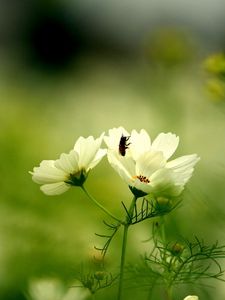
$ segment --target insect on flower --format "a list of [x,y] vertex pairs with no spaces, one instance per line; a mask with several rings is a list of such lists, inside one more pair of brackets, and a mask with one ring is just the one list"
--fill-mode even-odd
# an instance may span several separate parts
[[130,136],[123,136],[123,133],[120,139],[119,146],[119,151],[120,155],[125,156],[126,152],[126,149],[128,149],[130,144],[132,143],[128,143],[128,142],[130,138]]

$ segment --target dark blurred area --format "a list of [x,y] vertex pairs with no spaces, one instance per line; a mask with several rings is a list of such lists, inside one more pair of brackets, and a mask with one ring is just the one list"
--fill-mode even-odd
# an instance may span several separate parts
[[[225,34],[223,30],[225,23],[221,12],[225,6],[223,2],[212,5],[209,1],[194,3],[180,3],[174,0],[169,6],[161,1],[149,3],[147,0],[140,3],[126,1],[122,3],[118,1],[65,1],[31,1],[1,0],[0,25],[1,50],[9,62],[16,62],[32,69],[39,69],[43,71],[58,71],[71,67],[73,63],[84,57],[91,56],[107,57],[116,60],[135,60],[144,52],[141,48],[147,46],[149,52],[148,59],[159,59],[155,56],[163,56],[162,49],[168,49],[167,56],[175,54],[180,57],[189,50],[184,48],[188,40],[194,38],[201,47],[202,52],[225,46]],[[170,52],[172,47],[177,47],[176,53]],[[165,33],[171,29],[175,28],[175,33],[169,32]],[[164,31],[164,36],[159,31],[161,27]],[[201,51],[196,47],[195,51]],[[190,52],[185,55],[191,56]]]

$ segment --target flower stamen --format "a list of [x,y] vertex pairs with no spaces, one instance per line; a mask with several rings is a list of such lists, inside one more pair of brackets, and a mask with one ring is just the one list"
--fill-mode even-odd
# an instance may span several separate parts
[[148,184],[146,183],[150,183],[150,181],[146,176],[140,175],[138,176],[133,176],[134,179],[138,179],[142,182]]

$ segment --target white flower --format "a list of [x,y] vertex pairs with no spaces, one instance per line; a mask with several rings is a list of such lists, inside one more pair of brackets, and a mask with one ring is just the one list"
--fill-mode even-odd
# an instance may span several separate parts
[[90,295],[90,291],[86,288],[79,282],[75,282],[71,288],[66,288],[61,281],[55,278],[45,278],[41,279],[32,279],[29,285],[29,294],[32,300],[83,300],[87,299]]
[[91,135],[87,138],[81,137],[77,140],[75,144],[74,149],[69,152],[69,154],[61,154],[60,158],[56,160],[44,160],[41,162],[39,167],[35,167],[31,173],[33,181],[37,183],[42,185],[40,189],[47,195],[57,195],[62,193],[68,190],[72,185],[77,186],[82,186],[88,175],[88,172],[98,164],[102,158],[106,153],[106,149],[102,149],[100,148],[104,134],[104,132],[99,138],[95,139]]
[[198,296],[192,295],[190,295],[186,297],[185,296],[184,300],[199,300]]
[[[134,194],[141,191],[138,196],[151,193],[157,196],[161,195],[172,196],[178,196],[184,188],[184,186],[190,178],[193,172],[193,168],[199,159],[199,157],[195,154],[183,156],[168,162],[167,160],[174,154],[179,142],[179,137],[171,133],[160,133],[152,143],[150,138],[146,131],[142,129],[139,134],[135,129],[130,134],[122,127],[110,129],[109,132],[109,136],[105,136],[104,139],[109,149],[108,152],[108,158],[109,162],[129,186]],[[120,150],[121,136],[127,137],[124,147],[125,155],[121,155]]]

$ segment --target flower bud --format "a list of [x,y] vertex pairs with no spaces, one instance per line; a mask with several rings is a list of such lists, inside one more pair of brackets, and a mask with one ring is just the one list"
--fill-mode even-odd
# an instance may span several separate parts
[[96,271],[94,275],[95,279],[99,280],[99,281],[103,280],[105,276],[105,272],[103,271]]
[[171,202],[170,199],[163,197],[158,197],[156,200],[156,210],[161,211],[161,212],[164,211],[165,211],[165,212],[170,210],[171,206]]
[[171,252],[174,256],[178,256],[183,252],[184,248],[184,246],[178,243],[175,243],[171,248]]

